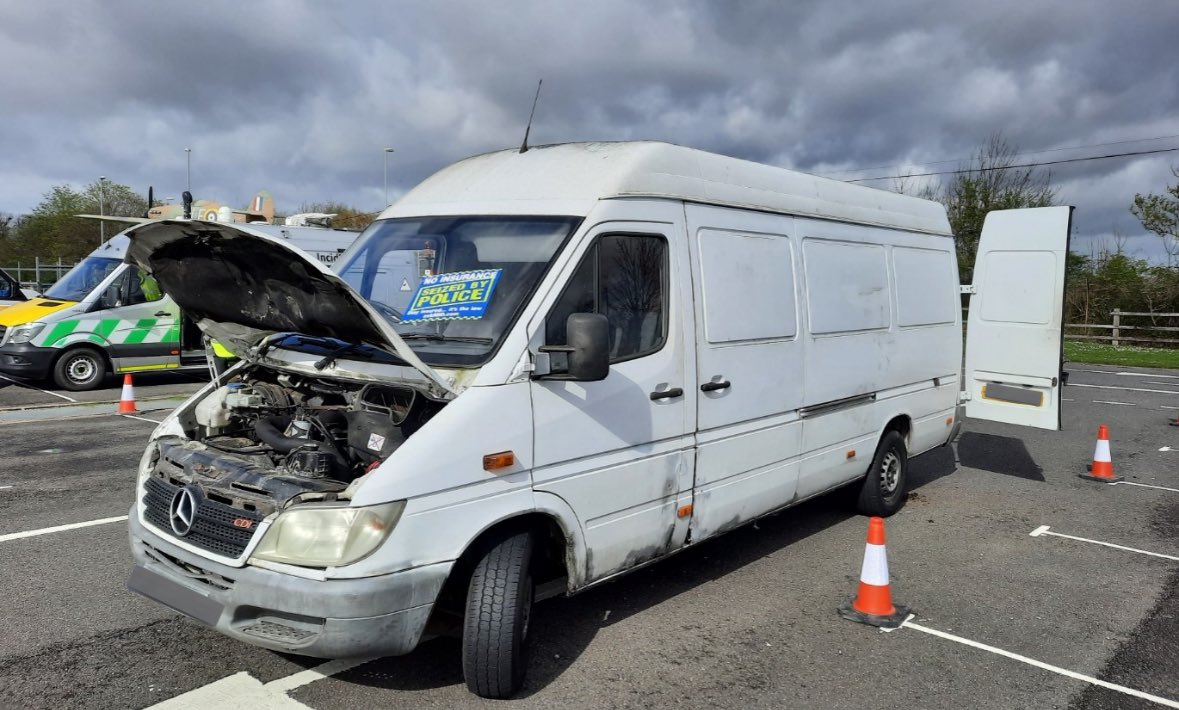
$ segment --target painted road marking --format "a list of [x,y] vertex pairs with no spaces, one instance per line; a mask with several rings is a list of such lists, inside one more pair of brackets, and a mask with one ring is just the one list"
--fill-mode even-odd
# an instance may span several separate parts
[[1075,672],[993,646],[911,622],[915,615],[911,615],[902,623],[901,628],[908,628],[1017,661],[1067,677],[1171,708],[1179,708],[1179,701],[1172,700]]
[[1179,395],[1179,392],[1172,390],[1164,390],[1140,388],[1124,387],[1103,385],[1099,385],[1076,383],[1071,383],[1067,386],[1072,387],[1092,388],[1118,390],[1123,392],[1128,391],[1134,392],[1161,393],[1173,395]]
[[129,518],[127,515],[119,516],[51,527],[28,531],[0,535],[0,542],[4,542],[12,540],[20,539],[76,529],[125,521]]
[[1179,407],[1174,406],[1162,405],[1158,405],[1161,406],[1159,407],[1164,409],[1179,410]]
[[[82,414],[70,416],[21,419],[15,420],[3,420],[2,424],[23,424],[85,420],[95,418],[111,416],[130,416],[128,415],[120,415],[115,412],[104,412],[102,413]],[[145,420],[156,424],[160,423],[154,420]],[[144,419],[139,417],[130,417],[134,418]]]
[[76,399],[54,392],[37,388],[14,379],[1,375],[0,378],[17,385],[23,387],[44,393],[53,396],[58,397],[69,402],[79,402]]
[[318,680],[332,676],[373,660],[372,658],[335,660],[264,684],[246,672],[240,672],[157,704],[150,706],[149,710],[206,710],[211,707],[248,707],[258,710],[306,710],[308,706],[289,697],[288,692]]
[[11,485],[3,485],[5,486],[0,486],[0,490],[10,489],[14,487]]
[[146,422],[157,424],[161,423],[161,421],[139,416],[132,415],[128,414],[119,415],[127,418],[134,419]]
[[1144,377],[1149,378],[1158,378],[1179,379],[1179,375],[1158,374],[1150,373],[1142,373],[1126,371],[1115,371],[1072,368],[1066,368],[1071,372],[1084,372],[1120,376]]
[[1160,486],[1147,484],[1143,484],[1125,481],[1120,481],[1109,485],[1122,485],[1120,484],[1164,490],[1179,493],[1179,489]]
[[1134,403],[1128,403],[1112,401],[1093,400],[1092,403],[1099,403],[1112,405],[1127,406],[1138,406]]
[[1175,450],[1168,446],[1164,446],[1160,448],[1157,450],[1161,452],[1167,452]]
[[1179,562],[1179,557],[1175,556],[1152,552],[1101,541],[1084,538],[1050,531],[1050,526],[1044,525],[1031,532],[1029,536],[1038,537],[1042,535],[1050,535],[1089,543],[1161,558]]

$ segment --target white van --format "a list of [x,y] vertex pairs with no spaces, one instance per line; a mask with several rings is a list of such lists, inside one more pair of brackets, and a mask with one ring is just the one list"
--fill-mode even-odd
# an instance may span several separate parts
[[[60,387],[74,391],[95,389],[103,384],[108,374],[208,367],[201,331],[178,308],[172,298],[161,292],[154,278],[124,262],[128,241],[126,230],[102,244],[67,273],[44,294],[0,310],[0,373],[30,379],[51,379]],[[358,235],[354,232],[316,228],[251,224],[242,231],[269,235],[287,242],[326,264],[332,264]],[[215,284],[216,294],[235,298],[235,282],[228,280]]]
[[[129,252],[206,330],[245,358],[162,422],[143,457],[129,526],[135,563],[128,587],[240,640],[274,650],[324,657],[403,654],[432,634],[461,628],[466,683],[479,696],[508,697],[523,683],[530,604],[547,595],[577,592],[780,509],[842,486],[857,485],[860,510],[888,516],[905,502],[907,458],[949,443],[960,424],[959,401],[969,415],[1054,429],[1059,427],[1062,291],[1071,207],[993,213],[988,217],[976,269],[966,373],[955,252],[944,209],[936,203],[655,142],[570,144],[480,155],[443,169],[384,212],[330,272],[274,240],[246,235],[232,225],[164,222],[134,228]],[[210,300],[205,293],[235,280],[243,297]]]

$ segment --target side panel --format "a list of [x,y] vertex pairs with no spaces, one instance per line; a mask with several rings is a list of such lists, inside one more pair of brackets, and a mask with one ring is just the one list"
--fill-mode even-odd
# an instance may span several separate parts
[[803,401],[802,347],[798,339],[797,243],[793,236],[794,218],[688,204],[686,210],[695,296],[698,374],[695,387],[700,390],[697,408],[699,426],[692,527],[692,540],[704,539],[794,500],[802,428],[797,415]]
[[[954,410],[961,354],[961,334],[952,240],[877,228],[800,219],[806,320],[803,341],[805,357],[804,403],[802,411],[802,451],[797,492],[798,498],[812,496],[865,474],[883,428],[895,417],[907,417],[912,429],[910,440],[915,454],[949,435],[945,417]],[[940,440],[934,423],[942,421]]]
[[1066,206],[990,212],[984,224],[975,265],[967,331],[966,368],[967,416],[1052,430],[1060,429],[1060,377],[1062,354],[1063,294],[1072,208]]

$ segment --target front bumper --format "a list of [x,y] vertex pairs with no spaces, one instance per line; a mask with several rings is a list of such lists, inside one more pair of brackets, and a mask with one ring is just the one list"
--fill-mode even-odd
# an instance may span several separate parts
[[0,347],[0,372],[9,375],[32,379],[44,379],[48,377],[53,358],[60,351],[56,349],[40,347],[27,344],[9,344]]
[[239,568],[228,567],[183,550],[141,524],[134,506],[129,517],[130,540],[135,566],[128,584],[130,590],[170,607],[240,641],[278,651],[325,658],[344,658],[395,655],[409,653],[419,642],[437,596],[453,564],[449,562],[429,565],[378,577],[316,581],[250,566]]

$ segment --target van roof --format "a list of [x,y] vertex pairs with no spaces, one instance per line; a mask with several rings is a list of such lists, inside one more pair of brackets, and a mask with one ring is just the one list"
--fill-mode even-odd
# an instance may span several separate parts
[[951,232],[944,207],[940,203],[661,142],[660,141],[570,143],[531,147],[525,154],[513,149],[479,155],[454,163],[426,179],[380,216],[389,217],[435,214],[523,213],[587,214],[598,200],[635,197],[665,198],[887,227],[949,236]]

